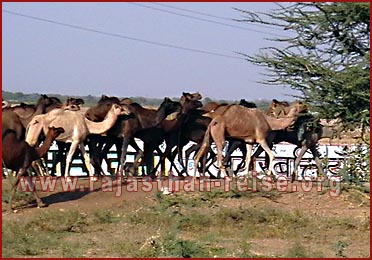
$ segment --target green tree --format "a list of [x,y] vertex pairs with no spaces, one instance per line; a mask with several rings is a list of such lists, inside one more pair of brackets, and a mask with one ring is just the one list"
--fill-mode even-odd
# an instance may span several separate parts
[[278,4],[278,8],[266,13],[255,14],[249,11],[241,10],[243,18],[239,21],[275,27],[287,31],[288,37],[277,37],[268,40],[284,47],[268,47],[260,49],[259,54],[249,55],[244,54],[248,61],[267,68],[264,81],[266,84],[285,85],[301,92],[302,96],[297,97],[309,103],[313,111],[318,113],[320,117],[328,119],[339,118],[346,129],[352,129],[356,127],[369,128],[370,122],[370,8],[369,2],[319,2],[315,3],[294,3],[283,5]]

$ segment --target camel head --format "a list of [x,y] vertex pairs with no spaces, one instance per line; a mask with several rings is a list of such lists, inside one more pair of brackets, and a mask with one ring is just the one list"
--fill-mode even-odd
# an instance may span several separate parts
[[114,114],[118,116],[123,115],[129,115],[131,112],[128,107],[129,106],[124,105],[112,104],[112,106],[110,110],[113,111]]
[[83,99],[79,98],[68,97],[66,101],[66,104],[69,105],[74,105],[79,106],[83,104],[84,104],[84,103]]
[[[274,117],[283,117],[289,113],[292,109],[292,112],[297,114],[301,113],[309,111],[308,110],[308,106],[304,103],[301,101],[297,101],[294,103],[290,105],[288,102],[284,101],[279,101],[275,99],[274,98],[271,104],[266,112],[266,114]],[[296,110],[293,109],[295,107]]]
[[185,99],[192,100],[201,100],[202,98],[201,94],[198,92],[193,93],[183,92],[182,95]]
[[48,107],[53,105],[55,106],[60,105],[61,107],[62,103],[61,100],[55,97],[48,97],[47,95],[43,94],[42,94],[37,103],[37,104],[41,104],[45,106],[46,107]]
[[65,130],[61,127],[48,127],[48,131],[47,135],[51,135],[51,136],[53,140],[59,136],[61,134],[65,132]]
[[182,105],[182,111],[183,113],[187,113],[192,110],[197,109],[203,106],[203,104],[198,100],[190,100],[186,102]]
[[164,110],[165,115],[169,115],[175,112],[180,112],[182,111],[182,107],[180,103],[181,102],[177,102],[173,101],[167,97],[165,97],[158,110]]
[[185,103],[191,101],[197,101],[202,99],[202,97],[200,93],[198,92],[193,93],[183,92],[179,102],[180,102],[183,107]]
[[249,108],[257,108],[256,104],[251,102],[246,101],[245,99],[241,99],[239,103],[239,105]]
[[291,107],[295,107],[296,111],[297,114],[304,113],[308,112],[308,105],[304,103],[301,101],[297,101],[291,105]]
[[120,102],[119,98],[113,96],[109,97],[111,96],[102,95],[100,100],[98,101],[98,105],[100,105],[104,103],[108,102],[112,104],[113,103],[120,103]]
[[120,100],[120,104],[129,105],[133,103],[133,100],[130,98],[123,98]]
[[289,104],[288,102],[284,101],[282,102],[275,99],[273,99],[271,104],[266,112],[266,114],[271,116],[276,117],[283,116],[287,114],[287,111],[286,111],[290,105]]
[[120,104],[120,100],[118,98],[114,97],[109,97],[103,94],[101,98],[96,105],[88,109],[85,114],[85,117],[89,120],[96,122],[102,121],[106,116],[108,112],[112,107],[113,104]]

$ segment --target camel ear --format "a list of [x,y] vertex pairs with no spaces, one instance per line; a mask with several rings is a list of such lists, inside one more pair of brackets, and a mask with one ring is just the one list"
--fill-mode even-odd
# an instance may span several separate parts
[[40,95],[43,97],[41,98],[48,98],[48,96],[44,94]]
[[274,99],[271,101],[275,104],[279,103],[280,102],[276,99]]

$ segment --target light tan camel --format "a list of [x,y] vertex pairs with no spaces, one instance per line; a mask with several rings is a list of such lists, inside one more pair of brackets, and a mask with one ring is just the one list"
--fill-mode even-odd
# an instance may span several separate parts
[[[273,164],[274,156],[267,143],[271,143],[273,138],[272,131],[284,129],[293,124],[295,121],[299,113],[307,109],[305,105],[300,102],[297,102],[291,106],[290,112],[286,116],[279,119],[268,116],[258,109],[248,108],[238,105],[229,105],[222,114],[217,116],[211,121],[205,134],[202,146],[195,158],[194,164],[198,165],[200,159],[209,146],[210,138],[211,136],[217,147],[217,157],[219,170],[226,175],[226,171],[222,161],[222,150],[225,143],[225,136],[231,137],[245,141],[247,148],[246,165],[249,165],[251,158],[251,153],[253,144],[258,143],[266,151],[269,156],[269,171],[273,174]],[[195,167],[194,179],[195,178],[197,168]]]
[[104,121],[100,122],[94,122],[85,118],[84,114],[78,111],[74,111],[59,109],[54,110],[44,115],[35,116],[29,124],[26,131],[26,142],[32,146],[35,145],[42,130],[45,134],[49,126],[62,127],[65,129],[65,133],[61,134],[56,140],[68,143],[71,143],[70,149],[66,157],[66,167],[64,176],[68,177],[73,154],[78,147],[79,147],[84,158],[85,164],[89,172],[89,176],[94,176],[90,166],[90,159],[84,147],[84,141],[89,134],[102,134],[109,130],[115,123],[119,115],[127,115],[131,113],[125,105],[121,106],[114,103],[106,116]]

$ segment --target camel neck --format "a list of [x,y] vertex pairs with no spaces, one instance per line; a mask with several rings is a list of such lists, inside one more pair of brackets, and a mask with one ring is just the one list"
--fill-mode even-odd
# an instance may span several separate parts
[[166,117],[165,109],[161,107],[157,110],[148,110],[144,113],[141,113],[138,118],[142,128],[145,129],[155,127],[159,125]]
[[45,156],[49,149],[54,139],[51,134],[47,134],[46,138],[43,143],[40,147],[36,148],[36,152],[37,152],[39,158]]
[[107,114],[106,118],[103,121],[99,122],[95,122],[91,121],[84,117],[85,122],[88,130],[90,134],[102,134],[106,132],[114,125],[116,121],[118,116],[115,114],[113,110],[110,110]]

